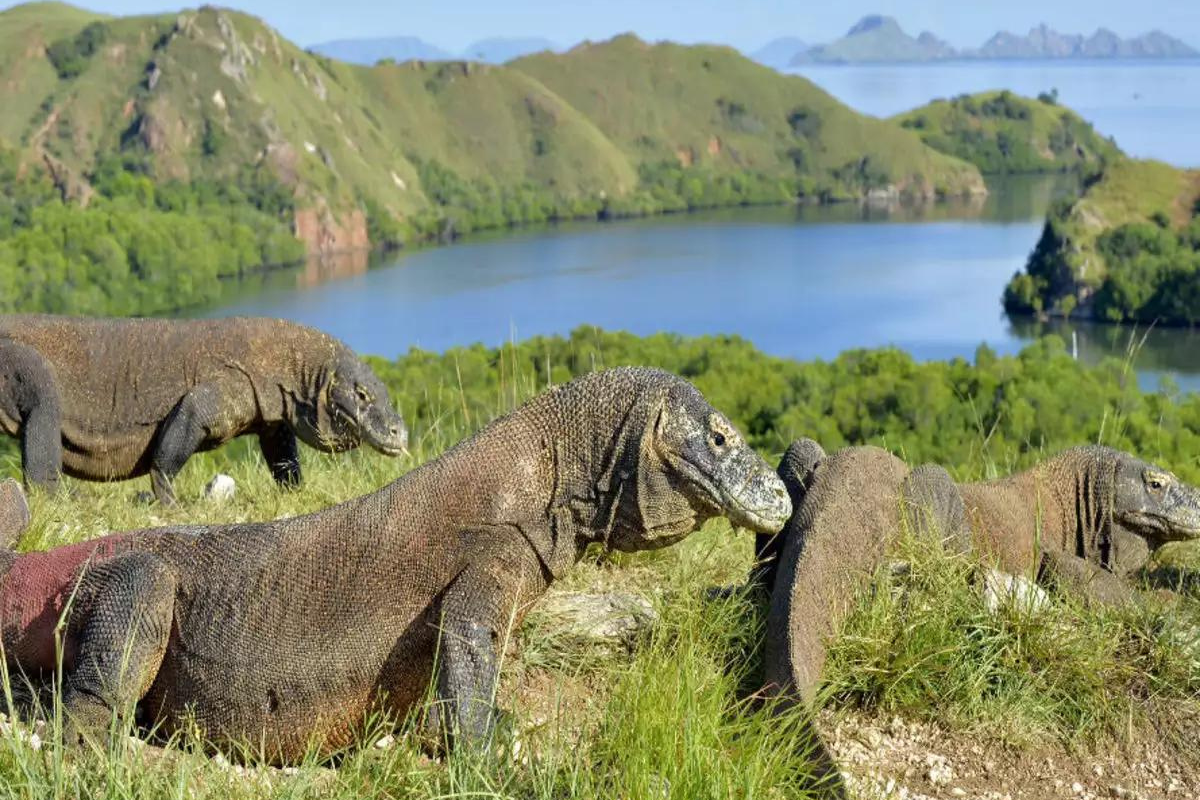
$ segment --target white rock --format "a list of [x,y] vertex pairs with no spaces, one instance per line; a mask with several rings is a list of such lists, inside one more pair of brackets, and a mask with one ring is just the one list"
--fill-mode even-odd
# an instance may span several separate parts
[[233,478],[225,474],[219,473],[205,487],[204,494],[207,499],[222,502],[231,500],[236,495],[236,484]]
[[984,573],[984,602],[991,613],[998,613],[1001,609],[1010,608],[1026,613],[1037,613],[1048,607],[1050,599],[1045,590],[1023,576],[1015,576],[993,569],[987,569]]

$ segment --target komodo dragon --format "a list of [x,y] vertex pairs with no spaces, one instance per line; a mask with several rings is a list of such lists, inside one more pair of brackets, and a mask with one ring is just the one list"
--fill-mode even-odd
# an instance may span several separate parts
[[[764,664],[767,693],[780,698],[786,706],[798,704],[811,709],[826,657],[826,644],[882,562],[890,539],[906,524],[919,534],[940,536],[947,547],[960,552],[968,546],[962,532],[963,510],[950,475],[942,468],[928,464],[911,470],[896,456],[876,447],[851,447],[826,457],[818,444],[807,438],[792,443],[780,464],[779,473],[791,496],[794,511],[782,533],[767,621]],[[832,756],[814,732],[817,785],[824,796],[839,798],[847,796]]]
[[403,452],[408,436],[402,417],[392,408],[385,385],[342,342],[317,330],[281,320],[250,318],[214,320],[96,319],[38,315],[0,316],[0,431],[20,438],[25,481],[30,485],[56,486],[60,472],[87,480],[121,480],[150,473],[155,496],[166,505],[175,501],[171,481],[193,453],[211,449],[237,436],[255,433],[275,481],[292,486],[301,480],[296,438],[323,451],[344,451],[365,442],[388,456]]
[[786,489],[775,473],[691,384],[664,371],[621,367],[585,376],[545,392],[440,456],[376,492],[311,515],[265,523],[171,527],[130,532],[18,558],[0,587],[0,620],[7,657],[28,675],[52,668],[53,629],[68,595],[80,581],[66,626],[64,706],[75,730],[104,729],[114,709],[137,700],[144,720],[168,733],[191,717],[213,742],[246,742],[277,762],[295,761],[311,745],[322,754],[349,744],[373,709],[402,715],[420,701],[432,677],[438,700],[428,724],[453,741],[486,742],[493,725],[493,694],[506,635],[553,580],[562,576],[592,542],[623,551],[660,548],[678,541],[714,515],[755,531],[778,531],[792,512]]
[[1200,538],[1200,490],[1183,483],[1168,471],[1118,450],[1096,444],[1069,449],[1023,472],[990,481],[964,484],[959,487],[975,545],[982,557],[1007,573],[1029,575],[1082,593],[1087,598],[1105,604],[1120,604],[1136,597],[1132,585],[1124,579],[1145,565],[1150,552],[1166,542]]

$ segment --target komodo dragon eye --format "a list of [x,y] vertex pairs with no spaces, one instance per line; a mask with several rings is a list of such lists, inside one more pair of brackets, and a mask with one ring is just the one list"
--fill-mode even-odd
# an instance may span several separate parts
[[364,403],[371,403],[372,398],[370,393],[364,386],[360,385],[356,387],[356,392],[359,399]]
[[715,446],[720,447],[724,446],[726,442],[725,436],[719,432],[714,432],[712,436],[712,440]]
[[1151,491],[1160,492],[1167,487],[1169,479],[1163,475],[1155,473],[1150,473],[1145,476],[1145,481],[1147,486]]

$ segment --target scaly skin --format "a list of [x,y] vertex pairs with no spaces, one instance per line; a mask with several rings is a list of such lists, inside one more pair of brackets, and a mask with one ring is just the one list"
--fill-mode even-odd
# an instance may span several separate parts
[[[940,467],[926,465],[910,471],[900,459],[876,447],[851,447],[827,457],[813,440],[801,439],[793,443],[780,463],[779,474],[790,492],[794,513],[782,533],[768,616],[764,658],[767,692],[781,699],[783,706],[812,707],[826,657],[826,647],[858,595],[882,563],[890,539],[906,525],[923,535],[944,535],[947,546],[959,551],[964,545],[960,534],[963,507],[950,476]],[[816,789],[821,797],[842,798],[849,797],[833,757],[813,730]]]
[[89,480],[120,480],[150,474],[155,495],[163,504],[175,502],[171,481],[192,453],[212,449],[239,435],[256,434],[273,477],[284,486],[300,482],[297,439],[326,452],[342,451],[366,443],[386,454],[397,455],[407,446],[407,432],[381,381],[341,342],[314,329],[281,320],[242,318],[218,320],[97,319],[36,315],[0,316],[0,431],[20,438],[26,484],[55,487],[61,473]]
[[27,526],[30,520],[30,511],[27,501],[19,483],[11,479],[0,480],[0,549],[11,548],[16,542]]
[[376,492],[308,516],[263,523],[142,530],[18,559],[0,589],[5,652],[32,654],[13,665],[34,673],[43,667],[48,620],[77,583],[79,588],[68,619],[64,704],[71,722],[81,729],[103,730],[113,709],[138,700],[146,722],[168,733],[190,716],[214,743],[246,742],[277,762],[295,761],[311,745],[324,754],[349,744],[374,709],[403,715],[419,702],[432,678],[438,701],[429,721],[434,731],[458,741],[486,742],[492,730],[498,663],[509,635],[532,603],[594,543],[628,551],[662,547],[679,541],[710,517],[725,515],[736,525],[763,532],[781,529],[792,508],[779,478],[689,383],[658,370],[624,368],[593,374],[545,392],[444,454]]
[[1125,603],[1137,596],[1125,578],[1145,565],[1150,553],[1167,542],[1200,538],[1200,492],[1162,468],[1112,448],[1094,445],[1069,449],[1024,472],[986,482],[963,484],[960,488],[975,545],[986,560],[1005,572],[1028,575],[1082,592],[1086,598],[1105,604]]

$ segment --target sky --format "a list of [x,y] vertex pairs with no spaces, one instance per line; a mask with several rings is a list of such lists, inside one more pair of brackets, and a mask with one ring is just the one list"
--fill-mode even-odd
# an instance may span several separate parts
[[[861,0],[824,1],[796,0],[610,0],[414,0],[216,0],[261,17],[294,42],[305,46],[333,39],[411,35],[456,52],[478,39],[493,36],[540,36],[565,46],[585,39],[600,40],[629,30],[648,40],[669,39],[682,42],[719,42],[751,51],[778,36],[796,36],[812,44],[834,40],[865,14],[880,13],[896,17],[904,29],[914,35],[927,28],[956,46],[977,46],[1000,28],[1022,33],[1042,21],[1065,33],[1090,33],[1103,25],[1126,37],[1159,28],[1200,48],[1200,0]],[[183,4],[198,5],[197,0],[103,0],[75,0],[77,4],[93,10],[120,15],[178,10]]]

